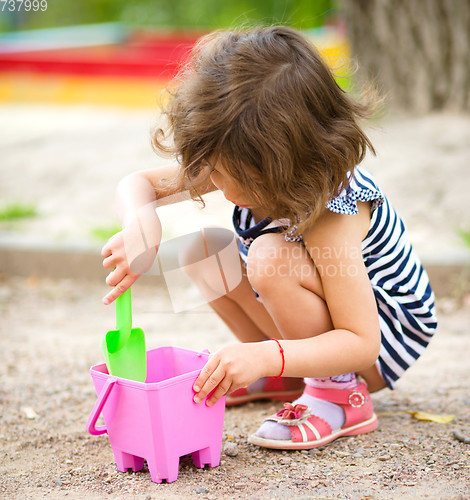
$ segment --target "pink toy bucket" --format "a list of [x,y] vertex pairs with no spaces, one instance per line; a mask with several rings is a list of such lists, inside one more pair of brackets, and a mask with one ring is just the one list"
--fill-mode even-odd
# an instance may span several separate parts
[[[194,393],[192,387],[200,370],[208,359],[208,353],[168,346],[147,350],[147,377],[145,383],[109,375],[105,364],[93,366],[90,371],[98,398],[88,420],[87,429],[92,435],[108,434],[118,470],[125,472],[130,468],[134,471],[141,470],[146,459],[152,481],[160,483],[164,480],[171,483],[178,478],[180,456],[191,454],[195,466],[201,468],[207,465],[214,467],[220,464],[225,403],[224,397],[210,408],[204,402],[197,404],[193,402]],[[100,414],[103,414],[105,426],[95,427]]]

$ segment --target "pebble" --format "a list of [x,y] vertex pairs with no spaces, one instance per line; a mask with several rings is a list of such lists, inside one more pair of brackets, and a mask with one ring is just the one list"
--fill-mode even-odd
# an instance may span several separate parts
[[246,483],[240,482],[236,483],[232,486],[236,489],[242,489],[246,487]]
[[225,444],[224,449],[224,454],[227,456],[232,457],[236,457],[239,453],[239,448],[237,444],[233,442],[230,441]]
[[25,406],[21,408],[21,410],[27,419],[34,419],[38,418],[38,414],[36,413],[34,409],[28,406]]
[[386,461],[391,459],[391,456],[389,455],[383,455],[378,457],[378,460],[382,461]]
[[196,494],[204,494],[209,493],[209,490],[208,490],[204,488],[199,488],[196,490]]
[[461,431],[457,430],[455,430],[453,434],[454,438],[461,442],[465,444],[470,444],[470,436],[468,436],[464,435]]

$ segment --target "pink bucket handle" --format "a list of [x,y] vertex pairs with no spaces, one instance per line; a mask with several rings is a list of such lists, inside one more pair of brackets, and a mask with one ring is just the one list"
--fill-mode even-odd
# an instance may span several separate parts
[[108,377],[104,386],[100,393],[91,413],[88,419],[87,425],[87,429],[90,434],[95,435],[99,435],[103,434],[107,432],[106,426],[102,426],[96,427],[96,423],[106,402],[113,387],[117,380],[117,377]]

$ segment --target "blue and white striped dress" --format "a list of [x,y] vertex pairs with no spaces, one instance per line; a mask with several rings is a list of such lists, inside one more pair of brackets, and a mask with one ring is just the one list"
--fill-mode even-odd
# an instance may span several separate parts
[[[371,201],[372,216],[369,231],[362,243],[362,254],[377,303],[381,333],[381,345],[380,354],[376,364],[388,386],[393,389],[394,383],[414,362],[421,355],[431,339],[437,327],[433,293],[428,277],[411,245],[404,223],[377,185],[370,173],[358,166],[351,177],[349,186],[338,196],[327,203],[327,208],[333,212],[348,215],[358,214],[357,201]],[[254,239],[262,234],[281,231],[285,221],[271,221],[268,217],[256,224],[249,209],[236,206],[233,217],[234,227],[239,239],[239,248],[242,259],[246,262],[249,246]],[[296,240],[286,235],[287,241]]]

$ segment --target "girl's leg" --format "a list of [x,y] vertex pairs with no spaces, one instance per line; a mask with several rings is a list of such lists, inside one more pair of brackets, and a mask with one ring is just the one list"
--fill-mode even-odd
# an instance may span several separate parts
[[[317,335],[330,330],[334,327],[325,301],[322,283],[314,264],[306,250],[300,243],[286,242],[283,236],[278,234],[266,234],[256,239],[250,248],[248,259],[248,276],[251,283],[261,296],[264,307],[280,332],[280,338],[293,339],[299,339]],[[375,365],[374,365],[356,374],[366,380],[371,392],[375,392],[387,386]]]
[[279,336],[277,329],[271,317],[262,303],[257,300],[254,292],[247,278],[244,263],[240,262],[241,266],[242,278],[240,284],[234,289],[217,299],[208,303],[241,342],[247,342],[260,341]]
[[[290,339],[298,339],[318,335],[334,328],[324,297],[322,284],[313,262],[304,247],[298,243],[286,242],[282,236],[277,234],[268,234],[260,237],[254,241],[249,251],[247,273],[251,284],[259,293],[265,307],[283,338]],[[317,395],[332,394],[336,391],[350,391],[359,386],[354,372],[338,376],[320,379],[310,378],[305,380],[308,387],[305,393],[293,403],[308,406],[315,418],[327,423],[332,432],[339,430],[346,424],[347,418],[343,407]],[[291,439],[291,427],[280,424],[274,420],[268,420],[257,430],[256,439],[266,443],[271,443],[281,440],[287,442]],[[381,387],[374,374],[375,366],[363,373],[374,380],[374,384],[377,389]],[[364,427],[369,430],[376,425],[375,421]],[[373,415],[372,405],[370,409]]]
[[[208,298],[218,294],[218,299],[207,301],[241,342],[261,341],[271,337],[291,339],[298,339],[320,334],[332,329],[333,325],[325,302],[321,280],[310,257],[303,246],[297,243],[286,242],[283,236],[278,234],[268,234],[259,237],[252,243],[248,257],[248,265],[247,270],[241,260],[237,265],[241,266],[242,274],[240,284],[227,293],[220,288],[219,269],[213,274],[205,269],[198,273],[198,267],[190,267],[191,271],[190,275],[201,291]],[[340,407],[326,401],[314,402],[310,396],[304,395],[298,403],[307,403],[311,407],[319,407],[317,413],[330,419],[335,427],[344,422],[344,412]],[[371,386],[371,390],[378,390],[386,386],[375,366],[360,373]],[[333,378],[333,385],[337,382],[339,389],[356,385],[354,374],[346,374],[342,377]],[[205,259],[196,245],[186,261],[192,263]],[[323,383],[311,379],[306,382],[318,386]],[[253,288],[257,290],[263,302],[256,299]],[[210,246],[217,249],[217,242],[212,241]],[[227,275],[233,270],[225,270]]]
[[373,393],[383,389],[387,387],[387,386],[377,367],[377,366],[373,365],[367,369],[356,373],[366,381],[368,388],[369,392]]
[[[207,302],[216,312],[240,341],[245,342],[252,342],[264,340],[279,335],[272,319],[262,304],[258,302],[247,278],[245,266],[237,254],[231,262],[226,262],[222,268],[213,260],[207,265],[207,257],[216,255],[227,247],[227,230],[221,228],[221,232],[215,231],[200,233],[194,233],[186,238],[184,248],[179,249],[179,264],[184,271],[196,285]],[[237,276],[241,276],[239,283],[227,291],[227,276]],[[225,279],[225,284],[221,279],[221,270]],[[237,281],[233,277],[230,281]]]
[[251,284],[258,292],[267,311],[273,320],[280,334],[280,338],[291,339],[301,339],[317,335],[330,330],[334,327],[325,301],[321,280],[314,264],[303,245],[296,242],[287,242],[281,234],[266,234],[257,238],[251,245],[248,255],[247,274]]
[[[254,292],[246,276],[245,266],[242,262],[242,279],[238,287],[219,298],[208,303],[241,342],[249,342],[260,341],[275,337],[280,339],[280,335],[272,319],[262,303],[257,300]],[[287,378],[277,379],[273,377],[263,377],[245,388],[241,388],[227,396],[226,401],[228,407],[262,399],[292,401],[301,395],[305,386],[302,378]]]
[[[259,341],[275,337],[292,339],[308,337],[326,332],[333,327],[324,298],[322,283],[313,263],[303,246],[299,243],[287,242],[281,234],[267,234],[259,237],[252,243],[248,257],[248,270],[240,259],[230,264],[241,268],[241,281],[235,288],[227,293],[225,289],[220,289],[220,271],[218,267],[213,273],[204,266],[193,266],[194,263],[203,261],[207,257],[206,250],[201,238],[195,237],[180,257],[180,263],[183,267],[188,265],[187,272],[205,297],[210,305],[240,341],[245,342]],[[379,390],[386,386],[376,367],[373,366],[359,374],[365,379],[372,391]],[[211,232],[206,241],[207,246],[216,252],[222,250],[227,244],[226,235],[217,240],[217,232]],[[260,294],[262,302],[256,299],[253,288]],[[221,269],[226,274],[232,274],[232,269]],[[220,296],[213,301],[214,294]]]
[[[320,279],[312,261],[303,246],[298,243],[288,243],[281,234],[266,234],[255,239],[250,248],[247,270],[240,259],[225,266],[241,266],[241,282],[232,290],[226,291],[221,284],[219,267],[205,264],[208,256],[219,252],[228,244],[224,232],[212,231],[202,238],[199,232],[187,239],[187,246],[179,257],[181,266],[196,284],[213,309],[218,313],[237,337],[242,341],[255,341],[273,337],[292,339],[310,337],[330,330],[332,325],[327,306],[323,298],[323,291]],[[228,276],[234,274],[233,269],[222,268],[222,272]],[[263,303],[256,299],[253,288],[260,294]]]
[[[254,291],[247,277],[245,263],[237,256],[235,261],[225,265],[232,265],[231,269],[222,269],[225,279],[225,286],[221,285],[220,272],[218,265],[212,269],[208,266],[193,264],[204,261],[211,249],[211,254],[220,252],[227,244],[226,238],[221,234],[220,242],[216,240],[218,233],[213,231],[205,236],[206,248],[202,248],[202,240],[195,236],[191,242],[180,255],[180,264],[196,285],[209,304],[234,334],[242,342],[254,342],[261,341],[275,337],[282,338],[276,326],[263,304],[257,299]],[[259,399],[273,399],[291,401],[301,394],[304,388],[303,379],[295,378],[276,379],[269,377],[258,380],[245,389],[240,389],[226,398],[226,405],[233,405]],[[226,278],[237,273],[233,271],[236,265],[241,279],[237,286],[226,292],[227,282],[235,280]]]

